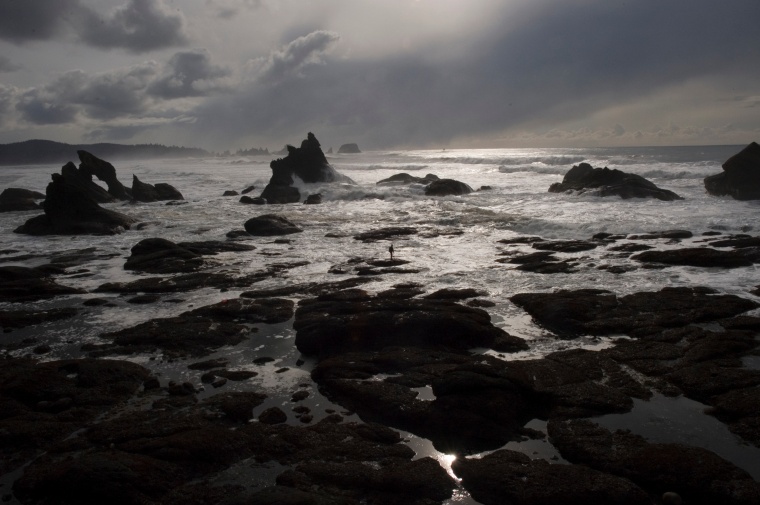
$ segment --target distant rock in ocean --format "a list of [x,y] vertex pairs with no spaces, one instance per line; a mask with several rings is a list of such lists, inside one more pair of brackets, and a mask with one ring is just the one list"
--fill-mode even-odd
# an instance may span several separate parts
[[340,146],[338,150],[338,154],[352,154],[361,153],[360,149],[356,143],[348,143]]
[[270,203],[295,203],[300,201],[300,193],[297,188],[293,187],[295,176],[307,183],[330,182],[339,182],[354,183],[351,179],[339,173],[328,163],[319,143],[313,133],[309,132],[306,139],[302,143],[300,149],[293,146],[286,146],[288,153],[287,157],[274,160],[269,164],[272,170],[272,176],[268,184],[260,196]]
[[[100,207],[97,200],[74,178],[61,174],[52,174],[52,182],[47,185],[46,196],[43,206],[45,213],[29,220],[23,225],[14,230],[15,233],[34,235],[77,235],[81,234],[104,235],[115,234],[130,228],[137,221],[126,215]],[[71,168],[77,169],[70,162]]]
[[425,196],[438,196],[461,195],[469,194],[473,192],[472,188],[468,185],[462,182],[451,179],[442,179],[431,182],[425,189]]
[[415,183],[426,185],[434,181],[440,180],[440,178],[433,174],[428,174],[423,177],[416,177],[406,173],[398,173],[377,182],[376,185],[403,185]]
[[654,198],[666,201],[679,200],[683,198],[671,191],[662,189],[639,175],[626,173],[617,169],[601,168],[593,168],[589,163],[581,163],[568,171],[561,183],[553,183],[548,190],[555,193],[575,191],[581,194],[588,193],[603,197],[610,196],[618,196],[624,199],[635,198]]
[[45,199],[45,195],[36,191],[17,188],[7,188],[0,193],[0,212],[22,211],[33,210],[40,210],[41,206],[35,201]]
[[754,141],[741,151],[728,159],[722,166],[724,172],[709,176],[704,179],[704,184],[708,193],[718,196],[728,195],[738,200],[753,200],[760,199],[760,145]]
[[169,200],[184,200],[183,195],[174,187],[166,183],[160,183],[153,185],[146,183],[140,181],[137,176],[133,175],[132,196],[133,200],[141,202],[151,202]]

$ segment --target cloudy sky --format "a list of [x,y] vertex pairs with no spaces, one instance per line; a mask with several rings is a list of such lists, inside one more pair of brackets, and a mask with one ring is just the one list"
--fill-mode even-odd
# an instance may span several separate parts
[[311,130],[326,147],[356,141],[362,149],[633,145],[744,144],[760,138],[760,0],[354,0],[0,0],[0,144],[36,138],[70,142],[166,143],[218,150],[257,147],[280,148],[286,143],[298,143]]

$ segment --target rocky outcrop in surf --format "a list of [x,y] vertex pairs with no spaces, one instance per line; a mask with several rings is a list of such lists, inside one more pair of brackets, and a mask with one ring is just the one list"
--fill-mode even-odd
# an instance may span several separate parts
[[[115,234],[130,228],[131,225],[137,222],[134,218],[112,210],[102,208],[91,194],[79,184],[80,180],[61,174],[52,174],[52,181],[47,187],[45,200],[43,204],[44,213],[29,220],[23,225],[14,230],[17,233],[33,235],[77,235],[82,234],[105,235]],[[90,181],[92,185],[98,187],[94,182]],[[77,169],[70,163],[70,168]]]
[[660,188],[650,181],[636,174],[630,174],[616,169],[602,168],[593,168],[589,163],[580,163],[569,170],[561,183],[555,183],[550,186],[549,192],[557,193],[574,191],[580,194],[591,194],[604,197],[609,196],[618,196],[624,199],[635,198],[654,198],[666,201],[679,200],[683,198],[671,191]]
[[337,172],[327,161],[320,144],[313,133],[309,132],[306,139],[302,142],[299,148],[290,145],[286,146],[288,153],[286,157],[273,160],[270,164],[272,175],[268,184],[260,196],[270,203],[295,203],[300,201],[300,193],[297,188],[293,187],[295,177],[306,183],[333,182],[354,183],[351,179]]
[[356,143],[348,143],[340,146],[338,150],[338,154],[354,154],[361,153],[361,151]]
[[709,176],[704,179],[704,183],[707,193],[718,196],[730,196],[738,200],[753,200],[760,199],[760,145],[753,141],[741,151],[728,159],[722,166],[724,172]]
[[91,181],[93,176],[106,183],[108,187],[108,192],[114,199],[121,200],[128,200],[131,196],[128,191],[118,179],[116,175],[116,170],[112,164],[99,158],[84,150],[78,150],[77,153],[80,160],[79,173],[83,178],[87,178]]
[[0,193],[0,212],[24,211],[31,210],[40,210],[41,208],[37,201],[38,200],[44,199],[45,195],[36,191],[29,190],[18,188],[7,188]]

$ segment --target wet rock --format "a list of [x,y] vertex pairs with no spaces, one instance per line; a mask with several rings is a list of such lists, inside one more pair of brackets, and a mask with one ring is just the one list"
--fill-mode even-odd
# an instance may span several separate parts
[[760,402],[760,388],[755,387],[736,389],[711,398],[712,409],[708,412],[728,425],[731,431],[757,447],[760,447],[760,410],[758,406]]
[[242,203],[260,204],[264,203],[273,204],[279,204],[298,203],[302,199],[298,188],[289,185],[270,183],[265,188],[260,197],[254,198],[250,200],[241,198]]
[[322,195],[320,194],[310,194],[306,199],[303,204],[321,204],[322,202]]
[[192,310],[183,314],[188,316],[211,319],[216,321],[235,322],[276,324],[288,321],[293,316],[295,303],[291,300],[278,298],[256,299],[238,298],[225,300],[221,302]]
[[267,214],[252,218],[245,222],[245,228],[248,233],[254,236],[274,236],[285,235],[302,232],[303,230],[299,228],[293,223],[287,219],[281,216],[272,214]]
[[423,177],[416,177],[406,173],[399,173],[377,182],[376,185],[405,185],[414,183],[426,185],[434,181],[440,180],[440,178],[433,174],[428,174]]
[[563,273],[570,273],[575,272],[576,262],[568,259],[562,260],[555,256],[553,252],[549,251],[540,251],[540,252],[504,257],[496,260],[497,262],[502,263],[518,264],[517,270],[546,274]]
[[653,249],[653,247],[645,244],[636,243],[630,242],[632,243],[621,244],[621,245],[609,247],[609,250],[612,251],[626,253],[634,253],[648,250]]
[[348,262],[330,267],[329,272],[335,274],[343,274],[352,273],[361,276],[370,276],[388,274],[398,274],[419,273],[421,269],[409,268],[400,268],[410,263],[409,261],[396,258],[392,260],[352,258]]
[[418,234],[418,229],[411,227],[386,227],[379,229],[361,233],[354,235],[354,239],[369,243],[381,240],[387,240],[393,238]]
[[681,368],[667,375],[667,379],[679,387],[689,397],[698,401],[710,404],[713,396],[721,395],[730,391],[752,387],[760,385],[760,370],[721,366],[720,364],[713,362],[702,362]]
[[442,346],[463,349],[481,346],[490,347],[495,346],[502,350],[521,350],[526,348],[525,342],[493,326],[487,312],[446,301],[417,299],[405,300],[383,299],[345,300],[335,295],[324,295],[315,299],[301,301],[295,315],[296,345],[302,353],[324,355],[360,349],[377,349],[392,345]]
[[487,293],[470,288],[463,288],[459,289],[449,288],[444,288],[425,296],[426,299],[449,300],[462,300],[485,295]]
[[188,365],[188,369],[195,370],[210,370],[218,368],[223,368],[227,366],[230,362],[225,358],[217,358],[215,359],[198,362]]
[[754,249],[750,250],[742,249],[734,251],[725,251],[704,247],[659,251],[646,251],[631,257],[635,260],[648,263],[659,263],[671,265],[704,267],[735,268],[747,266],[760,262],[760,253]]
[[239,196],[239,194],[237,191],[231,190],[225,190],[222,196]]
[[693,237],[693,232],[686,230],[667,230],[663,231],[659,231],[636,235],[632,235],[628,236],[628,239],[633,240],[656,240],[667,239],[674,240],[687,239]]
[[122,232],[135,224],[136,220],[124,214],[100,207],[97,201],[90,196],[76,184],[72,184],[70,179],[60,174],[52,174],[52,182],[48,184],[46,191],[46,198],[43,204],[44,214],[33,218],[14,230],[15,233],[34,235],[78,235],[82,234],[111,235]]
[[571,168],[567,173],[561,183],[555,183],[550,186],[549,192],[559,193],[573,191],[583,194],[587,193],[602,197],[611,196],[618,196],[624,199],[635,198],[654,198],[667,201],[683,199],[672,191],[662,189],[639,175],[626,173],[616,169],[611,170],[607,168],[593,168],[589,163],[582,163]]
[[242,190],[241,193],[242,194],[244,195],[249,193],[255,189],[255,186],[251,185]]
[[89,177],[90,181],[93,176],[106,183],[108,188],[108,193],[118,200],[128,200],[131,196],[127,190],[118,179],[116,175],[116,171],[112,164],[101,159],[84,150],[78,150],[77,154],[81,162],[79,168],[79,173],[83,176]]
[[440,196],[461,195],[470,194],[473,190],[469,185],[452,179],[441,179],[430,182],[425,189],[425,196]]
[[[259,197],[250,197],[245,195],[240,198],[239,202],[244,204],[263,205],[267,204],[267,200],[263,198]],[[290,198],[287,199],[290,201],[284,202],[271,202],[274,203],[293,203]],[[300,200],[300,192],[298,195],[298,200]]]
[[722,166],[724,172],[709,176],[704,179],[704,184],[708,193],[718,196],[730,196],[738,200],[749,200],[760,199],[760,145],[753,141],[741,151],[728,159]]
[[124,266],[125,270],[134,270],[149,273],[183,273],[195,271],[203,266],[203,259],[201,255],[166,239],[160,238],[149,238],[142,240],[131,249],[131,255],[127,260]]
[[476,459],[456,458],[451,467],[457,475],[462,478],[462,484],[470,493],[472,497],[485,505],[501,505],[507,503],[517,505],[556,504],[575,504],[604,503],[648,505],[652,503],[647,493],[630,481],[579,465],[569,465],[551,464],[543,460],[532,460],[524,454],[507,450],[501,450]]
[[[22,328],[42,323],[72,318],[78,314],[79,310],[73,307],[65,307],[39,311],[29,310],[12,311],[6,310],[0,310],[0,328],[5,330]],[[0,286],[0,293],[2,288]]]
[[306,283],[287,286],[279,288],[246,291],[241,293],[240,296],[246,298],[259,298],[289,296],[297,294],[315,296],[332,293],[359,286],[376,281],[371,277],[356,277],[334,282],[316,283]]
[[147,370],[133,363],[107,360],[70,360],[39,363],[30,359],[4,359],[0,371],[0,403],[3,413],[0,419],[0,473],[5,474],[19,467],[40,450],[45,450],[50,444],[63,439],[104,413],[110,408],[132,396],[150,375]]
[[122,283],[120,282],[104,284],[95,289],[95,292],[120,293],[181,293],[204,288],[228,289],[235,288],[248,288],[252,284],[274,276],[283,269],[270,269],[249,274],[195,272],[167,278],[157,277],[143,278],[135,281]]
[[710,241],[710,245],[714,247],[732,247],[737,248],[760,247],[760,237],[754,236],[734,236],[736,237],[722,238],[719,240],[714,240]]
[[141,181],[133,174],[132,194],[132,198],[136,201],[149,203],[150,202],[170,200],[184,200],[182,194],[174,187],[166,183],[160,183],[153,185]]
[[426,291],[419,285],[396,285],[390,289],[379,292],[375,295],[379,298],[406,299],[412,298]]
[[687,503],[702,504],[722,503],[743,504],[755,503],[760,497],[760,486],[747,473],[711,452],[704,449],[674,444],[647,443],[643,437],[620,431],[612,433],[587,420],[579,420],[558,422],[550,420],[548,424],[549,436],[564,458],[572,462],[586,465],[592,468],[628,479],[653,494],[660,494],[666,491],[678,493]]
[[75,294],[84,294],[85,290],[64,286],[57,283],[49,277],[49,273],[45,269],[17,266],[1,266],[0,271],[0,301],[18,303],[53,298],[59,296]]
[[541,240],[532,242],[531,245],[534,248],[542,251],[563,252],[567,253],[584,251],[594,249],[598,246],[598,243],[593,241],[575,240],[559,240],[553,241]]
[[24,211],[33,210],[41,211],[42,207],[37,202],[37,200],[45,199],[45,195],[40,192],[17,188],[6,188],[0,194],[0,212]]
[[337,152],[339,154],[354,154],[361,153],[360,149],[356,143],[348,143],[340,146]]
[[277,424],[283,423],[287,421],[287,416],[280,408],[276,407],[272,407],[265,410],[260,414],[258,418],[261,423],[272,425]]
[[555,293],[525,293],[512,296],[510,300],[527,311],[540,324],[562,338],[571,338],[583,334],[599,335],[614,334],[624,334],[638,336],[657,333],[667,328],[681,327],[698,322],[707,322],[733,316],[758,307],[756,302],[733,295],[720,295],[707,288],[664,288],[657,292],[643,292],[619,297],[608,291],[589,289],[570,291],[562,290]]
[[173,357],[188,356],[197,357],[209,355],[222,346],[235,345],[246,339],[250,331],[244,324],[223,322],[189,316],[175,316],[177,317],[155,319],[114,332],[107,332],[100,335],[102,339],[110,340],[111,344],[94,350],[90,355],[128,354],[154,352],[159,348],[166,356]]

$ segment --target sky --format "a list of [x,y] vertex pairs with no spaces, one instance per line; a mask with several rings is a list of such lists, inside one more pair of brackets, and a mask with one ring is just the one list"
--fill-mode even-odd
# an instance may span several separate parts
[[0,0],[0,144],[39,138],[71,143],[154,143],[199,147],[217,152],[258,147],[280,150],[285,143],[297,144],[312,131],[325,148],[356,142],[362,150],[435,148],[570,147],[650,145],[741,144],[760,140],[760,0],[383,0]]

